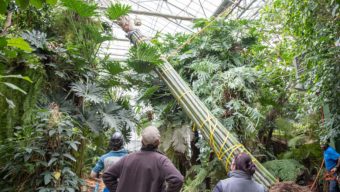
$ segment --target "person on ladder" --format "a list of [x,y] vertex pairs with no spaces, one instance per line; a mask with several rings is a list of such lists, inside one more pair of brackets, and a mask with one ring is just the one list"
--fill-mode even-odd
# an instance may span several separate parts
[[[110,139],[109,146],[109,147],[111,151],[101,156],[100,158],[93,169],[92,168],[91,174],[90,176],[95,179],[99,179],[99,173],[102,171],[106,171],[106,170],[117,162],[124,156],[128,154],[127,150],[123,148],[124,143],[124,139],[122,134],[118,132],[115,132]],[[109,190],[105,187],[103,191],[104,192],[109,192]]]
[[333,148],[329,146],[328,142],[322,142],[321,145],[322,150],[323,148],[323,153],[325,165],[327,172],[325,177],[326,178],[324,179],[329,181],[329,192],[340,192],[338,182],[339,176],[340,158],[340,154]]

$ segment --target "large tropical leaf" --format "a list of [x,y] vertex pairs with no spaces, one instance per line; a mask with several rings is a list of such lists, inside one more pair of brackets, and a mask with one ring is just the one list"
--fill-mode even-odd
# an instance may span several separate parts
[[147,89],[146,89],[142,96],[137,100],[140,100],[147,99],[151,98],[151,97],[155,92],[159,90],[160,87],[156,85],[151,87]]
[[103,101],[103,89],[99,87],[94,83],[84,83],[86,84],[79,82],[75,83],[72,83],[71,86],[70,85],[72,91],[76,93],[74,94],[80,97],[83,97],[85,101],[89,101],[95,103],[102,103]]
[[16,78],[25,80],[31,83],[32,83],[32,81],[28,76],[16,75],[3,75],[5,76],[1,75],[0,76],[0,82],[1,80],[1,79],[10,78]]
[[96,108],[90,108],[83,112],[83,113],[79,111],[78,115],[75,116],[76,118],[82,122],[82,124],[86,125],[88,127],[93,131],[96,132],[100,132],[98,131],[102,130],[102,126],[100,122],[100,118],[97,112]]
[[8,4],[10,0],[0,0],[0,14],[5,14],[6,13]]
[[94,16],[97,14],[96,9],[97,9],[97,5],[95,4],[86,3],[85,1],[81,0],[61,0],[64,6],[74,11],[80,15],[80,16],[85,17],[89,17]]
[[174,149],[176,152],[185,153],[188,144],[193,136],[192,137],[192,132],[190,128],[190,126],[182,126],[182,128],[178,128],[173,132],[172,141],[172,145]]
[[110,62],[112,61],[105,63],[104,66],[107,71],[112,75],[116,75],[126,70],[120,63],[121,62],[115,61]]
[[22,92],[23,94],[27,94],[28,93],[16,85],[8,82],[1,82],[1,83],[14,90],[16,90]]
[[30,4],[37,8],[38,9],[42,8],[43,4],[45,1],[43,0],[30,0]]
[[32,52],[32,49],[28,43],[22,38],[9,38],[11,39],[7,39],[7,46],[13,47],[23,50],[23,51]]
[[46,34],[42,32],[34,30],[30,31],[32,32],[28,31],[21,34],[22,37],[29,42],[34,46],[38,48],[44,48],[44,47],[46,43]]
[[137,46],[132,47],[129,52],[129,56],[128,65],[133,68],[133,69],[139,73],[147,73],[151,71],[156,66],[161,64],[162,63],[158,49],[156,47],[146,43],[142,43]]
[[106,14],[108,18],[112,20],[116,20],[122,16],[127,15],[131,10],[131,6],[118,3],[114,3],[116,4],[111,4],[107,9]]
[[124,129],[128,129],[132,130],[135,128],[135,124],[132,120],[134,119],[132,112],[132,111],[125,109],[117,103],[113,102],[108,102],[110,103],[105,104],[103,108],[99,110],[102,116],[102,123],[105,128],[113,128],[121,130]]
[[58,1],[59,0],[46,0],[46,3],[51,5],[55,5]]
[[29,0],[15,0],[16,4],[22,9],[23,9],[27,8],[29,4]]

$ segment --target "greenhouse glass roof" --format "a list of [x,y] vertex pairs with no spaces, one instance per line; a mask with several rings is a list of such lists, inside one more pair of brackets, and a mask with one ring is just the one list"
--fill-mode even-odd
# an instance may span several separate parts
[[[217,16],[223,12],[228,14],[226,19],[242,18],[251,19],[256,18],[261,7],[267,2],[263,0],[184,0],[98,0],[99,5],[103,10],[112,3],[120,2],[121,3],[130,5],[132,9],[130,16],[138,26],[140,30],[146,37],[151,38],[157,33],[167,33],[174,34],[179,32],[188,33],[197,32],[192,28],[194,19],[203,18],[209,18],[213,16]],[[102,45],[102,49],[103,53],[110,53],[112,57],[117,60],[125,60],[129,47],[131,46],[128,40],[125,36],[126,34],[117,25],[113,25],[113,33],[116,39],[111,42],[107,42]]]

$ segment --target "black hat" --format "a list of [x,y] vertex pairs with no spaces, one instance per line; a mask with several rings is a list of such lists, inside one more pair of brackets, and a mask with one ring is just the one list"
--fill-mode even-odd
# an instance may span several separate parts
[[124,139],[122,134],[119,132],[115,132],[112,136],[110,140],[110,141],[109,145],[110,149],[117,150],[121,149],[124,143]]

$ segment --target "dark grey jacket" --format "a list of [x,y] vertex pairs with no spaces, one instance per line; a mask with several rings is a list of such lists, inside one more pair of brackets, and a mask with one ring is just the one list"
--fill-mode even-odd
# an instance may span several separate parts
[[238,170],[237,170],[230,172],[229,177],[230,175],[230,178],[223,180],[219,181],[217,185],[215,187],[213,191],[214,192],[266,192],[266,190],[264,186],[252,180],[251,176],[242,171]]
[[[103,180],[106,186],[110,192],[164,192],[162,191],[171,192],[179,192],[182,186],[183,182],[183,177],[180,173],[166,156],[155,151],[147,151],[143,150],[139,152],[133,153],[124,157],[119,161],[107,170],[103,175]],[[165,181],[167,184],[167,189],[165,189]]]

